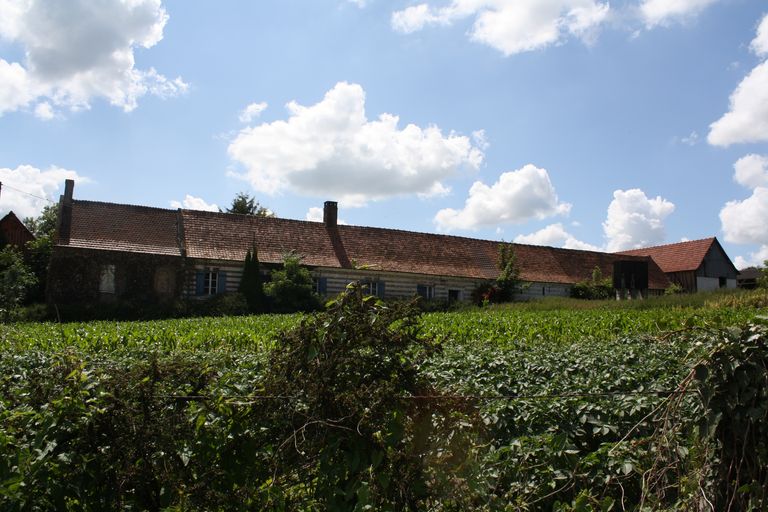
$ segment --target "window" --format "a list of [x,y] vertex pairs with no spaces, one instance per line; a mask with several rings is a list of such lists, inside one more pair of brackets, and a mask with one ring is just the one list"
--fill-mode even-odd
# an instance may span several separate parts
[[204,273],[203,295],[211,295],[215,294],[218,288],[218,271],[210,270]]
[[722,288],[726,288],[727,286],[727,278],[725,277],[719,277],[719,287]]
[[417,294],[423,298],[429,300],[434,298],[434,286],[430,285],[417,285]]
[[363,294],[383,298],[385,294],[385,283],[382,281],[374,281],[360,281],[359,284],[361,288]]
[[451,303],[456,302],[460,300],[460,290],[454,289],[449,289],[448,292],[448,301]]
[[216,268],[207,268],[196,273],[196,295],[201,296],[205,296],[214,295],[218,293],[222,293],[226,291],[226,276],[225,272],[220,271]]
[[101,266],[100,275],[99,292],[104,293],[115,294],[115,264],[107,264]]
[[321,296],[325,296],[327,293],[327,278],[323,277],[314,277],[313,280],[313,289],[315,293]]

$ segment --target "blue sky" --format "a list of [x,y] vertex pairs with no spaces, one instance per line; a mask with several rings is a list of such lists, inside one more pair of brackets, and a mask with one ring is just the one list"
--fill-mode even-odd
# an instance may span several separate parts
[[239,190],[248,192],[281,217],[315,220],[324,200],[340,201],[340,218],[347,223],[569,247],[616,250],[716,236],[740,267],[768,258],[768,5],[762,0],[441,0],[291,0],[248,2],[205,2],[194,0],[0,0],[0,216],[12,209],[21,217],[34,215],[61,193],[64,178],[76,178],[75,198],[166,207],[225,208]]

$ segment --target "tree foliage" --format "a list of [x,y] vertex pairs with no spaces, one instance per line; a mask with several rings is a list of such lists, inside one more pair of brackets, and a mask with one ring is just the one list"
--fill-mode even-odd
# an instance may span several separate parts
[[284,255],[282,268],[273,270],[271,274],[271,281],[265,285],[264,290],[269,299],[272,310],[281,313],[317,310],[320,306],[320,301],[313,289],[313,280],[310,271],[301,265],[301,257],[293,251]]
[[768,260],[764,260],[762,269],[761,269],[761,275],[759,276],[757,281],[758,287],[768,289]]
[[254,244],[253,249],[248,251],[245,258],[242,278],[239,286],[239,290],[245,297],[250,313],[260,313],[266,311],[266,301],[260,268],[257,249]]
[[613,297],[614,293],[613,283],[610,278],[603,278],[602,272],[600,268],[596,266],[592,271],[591,278],[580,282],[572,286],[571,291],[571,296],[575,298],[593,300],[604,300]]
[[28,298],[29,302],[43,302],[45,298],[45,290],[48,268],[53,249],[55,233],[58,216],[58,205],[52,204],[44,207],[40,215],[35,218],[25,218],[24,223],[37,238],[27,243],[25,258],[28,266],[35,276],[37,282],[29,291]]
[[513,244],[502,242],[499,246],[499,258],[498,263],[499,275],[496,280],[483,283],[478,286],[472,293],[472,301],[478,304],[507,302],[512,301],[521,284],[520,275],[520,270]]
[[21,254],[16,248],[7,245],[0,253],[0,320],[12,319],[32,288],[37,282],[35,275],[25,263]]
[[248,215],[266,217],[271,217],[275,215],[271,210],[261,205],[255,198],[244,192],[239,192],[232,201],[231,206],[225,210],[227,213],[231,213]]

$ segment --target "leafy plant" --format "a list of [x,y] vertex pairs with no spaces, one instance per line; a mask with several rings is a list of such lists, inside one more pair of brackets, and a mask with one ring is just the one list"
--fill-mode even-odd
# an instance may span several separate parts
[[230,213],[248,215],[266,217],[273,217],[275,213],[260,204],[255,198],[244,192],[238,192],[234,198],[230,207],[226,209],[226,213]]
[[320,306],[320,301],[313,290],[313,283],[311,274],[308,269],[301,265],[301,257],[293,252],[286,254],[283,258],[283,265],[281,269],[272,270],[270,282],[265,285],[265,293],[269,298],[273,311],[283,313],[301,311],[305,312],[317,310]]
[[609,278],[603,278],[601,269],[596,266],[593,270],[590,279],[574,284],[571,288],[571,296],[574,298],[592,300],[603,300],[611,298],[614,294],[613,284]]
[[36,277],[24,262],[21,253],[12,246],[6,246],[0,253],[0,321],[12,319],[31,289],[37,282]]
[[241,281],[239,286],[239,290],[244,296],[247,302],[249,311],[253,313],[260,313],[266,311],[266,301],[258,256],[257,248],[255,246],[246,253]]

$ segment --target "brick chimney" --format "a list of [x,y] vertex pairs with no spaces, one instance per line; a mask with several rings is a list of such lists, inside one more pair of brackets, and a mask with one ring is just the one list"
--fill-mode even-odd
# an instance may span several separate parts
[[58,222],[56,233],[56,243],[63,244],[67,244],[69,241],[71,229],[74,182],[74,180],[68,179],[65,182],[65,187],[64,194],[60,196]]
[[338,206],[337,202],[333,201],[326,201],[324,204],[323,217],[323,221],[326,227],[337,227]]

